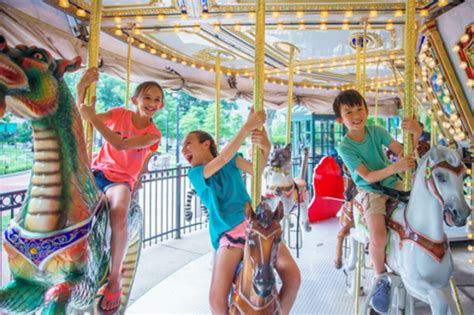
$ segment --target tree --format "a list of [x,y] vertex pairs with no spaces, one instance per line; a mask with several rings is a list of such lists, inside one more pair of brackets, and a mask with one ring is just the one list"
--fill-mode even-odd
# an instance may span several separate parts
[[[237,106],[235,103],[227,102],[222,102],[220,122],[220,134],[221,140],[226,142],[233,138],[237,132],[241,127],[243,123],[242,117],[233,110],[237,108]],[[215,103],[213,103],[208,108],[202,129],[210,133],[215,137],[215,128],[216,124],[215,117],[216,110]]]

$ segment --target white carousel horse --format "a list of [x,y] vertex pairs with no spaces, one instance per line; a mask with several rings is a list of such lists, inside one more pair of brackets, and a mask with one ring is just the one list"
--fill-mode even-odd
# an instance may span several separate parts
[[289,235],[289,231],[291,224],[291,219],[290,215],[295,214],[299,218],[298,211],[301,215],[301,222],[306,232],[311,232],[311,227],[308,220],[308,215],[309,195],[305,179],[307,170],[308,160],[308,149],[304,149],[304,156],[301,171],[298,178],[293,178],[292,174],[291,155],[291,143],[283,148],[274,148],[270,158],[270,165],[264,169],[264,176],[266,187],[264,195],[274,209],[280,200],[283,204],[284,208],[283,227],[284,235]]
[[[386,258],[387,265],[395,274],[400,276],[404,287],[410,295],[430,305],[433,314],[447,314],[448,308],[454,315],[456,308],[450,287],[450,279],[453,273],[453,260],[443,225],[443,220],[450,226],[454,225],[459,227],[465,225],[471,210],[467,204],[463,192],[463,178],[466,172],[466,168],[462,162],[459,152],[443,147],[438,146],[433,148],[422,158],[415,176],[409,200],[407,204],[400,202],[394,211],[389,214],[388,226],[390,231],[389,238],[387,242],[390,250]],[[358,194],[354,202],[354,216],[357,229],[361,229],[360,220],[362,216],[359,211],[364,209],[364,202]],[[354,241],[350,252],[355,253]],[[392,294],[394,286],[392,282]]]

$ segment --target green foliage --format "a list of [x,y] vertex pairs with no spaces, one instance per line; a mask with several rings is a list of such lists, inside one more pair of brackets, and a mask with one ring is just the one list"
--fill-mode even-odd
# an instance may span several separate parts
[[[243,120],[241,116],[233,112],[236,108],[236,104],[223,101],[222,104],[220,114],[221,114],[220,121],[220,134],[221,142],[229,142],[235,135],[241,127],[243,123]],[[215,129],[216,123],[215,119],[216,113],[216,107],[214,102],[208,108],[206,112],[205,118],[201,129],[215,135]]]
[[[215,102],[200,100],[182,91],[177,92],[165,90],[165,108],[156,113],[153,120],[162,133],[163,140],[160,146],[160,152],[166,151],[164,138],[168,129],[169,144],[174,145],[176,137],[176,112],[179,103],[180,113],[179,117],[180,141],[190,131],[200,129],[207,131],[214,135],[215,129]],[[125,107],[126,82],[101,72],[96,89],[96,109],[99,113],[107,111],[115,107]],[[237,103],[221,100],[221,139],[225,142],[229,142],[243,124],[243,118],[237,112]],[[3,149],[0,155],[0,174],[8,173],[31,168],[32,161],[31,152],[24,153],[25,148],[16,148],[7,155],[7,151]],[[31,123],[27,121],[18,125],[16,134],[8,136],[8,139],[0,139],[0,144],[18,142],[27,143],[31,141]],[[64,78],[75,100],[77,97],[76,86],[80,79],[83,71],[78,71],[74,73],[65,73]],[[11,120],[11,114],[6,114],[0,122],[7,122]],[[132,83],[130,89],[130,98],[133,94],[137,83]],[[129,109],[134,110],[134,105],[129,101]],[[18,158],[23,155],[29,158]],[[21,163],[14,162],[18,159]]]

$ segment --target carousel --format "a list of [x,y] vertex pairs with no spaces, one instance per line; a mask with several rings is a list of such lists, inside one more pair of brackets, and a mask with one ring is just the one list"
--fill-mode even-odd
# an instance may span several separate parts
[[[281,241],[288,246],[301,272],[301,284],[290,314],[366,314],[374,311],[369,303],[374,271],[368,251],[370,237],[362,214],[364,206],[337,150],[348,129],[335,121],[333,100],[343,91],[356,90],[366,99],[370,123],[384,128],[403,145],[403,156],[415,156],[417,171],[403,171],[403,187],[388,205],[386,262],[391,286],[389,313],[465,314],[473,311],[474,220],[472,210],[474,75],[474,0],[340,1],[154,0],[7,0],[0,3],[0,115],[10,113],[32,123],[34,158],[29,186],[17,191],[0,191],[0,209],[3,241],[1,262],[0,313],[85,314],[108,313],[131,314],[210,313],[208,292],[213,254],[208,240],[209,212],[197,196],[187,176],[191,167],[181,162],[169,169],[149,169],[153,154],[146,159],[128,211],[128,240],[121,272],[120,306],[107,313],[100,306],[111,270],[111,229],[107,198],[96,186],[90,167],[94,131],[91,124],[83,124],[64,75],[96,66],[101,72],[125,80],[126,92],[123,106],[128,109],[132,82],[156,81],[167,91],[183,91],[195,98],[215,101],[215,130],[205,130],[212,134],[218,146],[221,142],[221,101],[235,101],[241,111],[276,111],[285,116],[285,145],[273,148],[273,158],[267,166],[261,164],[264,154],[258,146],[251,147],[252,175],[244,177],[253,205],[245,213],[248,223],[243,259],[228,300],[230,314],[282,314],[279,292],[283,282],[275,275],[275,253]],[[402,119],[416,119],[424,125],[423,143],[414,143],[413,135],[400,130]],[[95,103],[96,83],[87,90],[86,104]],[[176,132],[176,162],[182,140]],[[176,120],[181,119],[178,106]]]

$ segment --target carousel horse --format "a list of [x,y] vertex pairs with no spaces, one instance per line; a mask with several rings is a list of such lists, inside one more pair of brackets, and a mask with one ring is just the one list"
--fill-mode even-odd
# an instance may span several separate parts
[[[443,225],[443,221],[450,226],[454,225],[459,227],[465,225],[471,211],[466,202],[463,192],[463,177],[466,171],[459,152],[445,147],[436,146],[431,148],[421,160],[416,173],[408,202],[398,201],[388,203],[387,216],[389,230],[387,244],[388,251],[386,259],[386,264],[394,274],[400,276],[404,287],[410,295],[430,305],[433,314],[446,314],[449,308],[454,315],[456,308],[450,287],[450,279],[453,273],[453,260]],[[363,222],[363,213],[367,202],[363,195],[358,194],[353,202],[355,229],[364,229]],[[355,252],[353,244],[350,251]]]
[[[336,269],[340,269],[343,264],[342,260],[343,248],[343,242],[346,237],[350,235],[351,228],[354,228],[353,215],[353,204],[352,202],[357,193],[357,188],[354,183],[350,174],[350,173],[345,164],[343,164],[344,184],[344,199],[345,201],[340,211],[340,221],[339,221],[341,228],[338,233],[337,238],[336,257],[334,263]],[[416,149],[419,156],[424,156],[430,149],[430,145],[425,141],[420,140],[417,145]],[[353,259],[349,259],[354,263],[348,265],[347,268],[350,271],[355,269],[355,259],[354,252],[352,252]],[[359,233],[361,239],[366,239],[365,235],[360,235]]]
[[340,211],[340,218],[339,223],[341,227],[337,235],[336,257],[334,262],[336,270],[342,268],[342,254],[343,242],[346,237],[350,234],[350,229],[354,227],[353,218],[352,205],[352,201],[355,196],[357,192],[356,187],[350,175],[350,173],[345,165],[343,165],[344,181],[344,199],[345,201]]
[[[0,115],[6,110],[19,117],[31,120],[34,146],[34,162],[31,180],[23,207],[3,233],[4,240],[3,245],[8,255],[8,260],[13,280],[0,290],[0,312],[13,313],[32,313],[42,310],[42,314],[64,314],[79,311],[94,312],[98,298],[98,291],[107,281],[110,259],[110,230],[106,198],[97,187],[91,173],[83,133],[82,121],[72,96],[63,78],[64,72],[73,72],[79,68],[82,60],[78,57],[72,60],[55,60],[47,50],[21,45],[14,48],[8,46],[4,38],[0,35]],[[129,213],[129,238],[127,251],[123,266],[122,301],[119,312],[124,313],[133,281],[140,251],[141,227],[141,210],[133,201]]]
[[248,221],[246,232],[246,240],[244,250],[243,259],[234,281],[230,310],[230,314],[250,314],[268,315],[281,314],[281,309],[278,292],[275,279],[274,268],[282,233],[280,222],[283,216],[283,205],[280,201],[274,212],[266,201],[262,199],[255,213],[250,207],[246,207],[245,213]]
[[311,232],[311,227],[308,220],[308,213],[309,195],[305,179],[308,166],[308,149],[304,148],[304,156],[299,178],[293,178],[292,174],[291,151],[291,143],[282,148],[275,147],[272,152],[270,158],[270,165],[265,168],[264,175],[266,186],[265,196],[271,203],[274,208],[279,201],[283,202],[284,210],[283,230],[289,229],[291,225],[290,215],[294,212],[298,211],[297,215],[299,221],[299,214],[302,214],[302,223],[306,232]]

